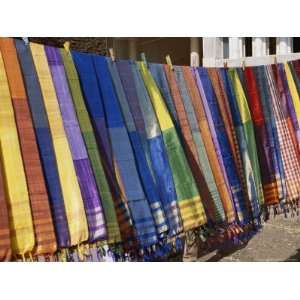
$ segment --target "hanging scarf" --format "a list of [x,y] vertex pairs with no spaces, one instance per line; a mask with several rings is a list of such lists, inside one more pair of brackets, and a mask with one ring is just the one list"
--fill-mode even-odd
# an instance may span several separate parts
[[8,209],[6,201],[7,201],[6,196],[4,184],[2,161],[1,160],[0,167],[0,262],[5,261],[9,261],[11,257],[11,247],[10,230],[9,226]]
[[3,164],[5,185],[7,197],[8,206],[9,222],[11,235],[12,255],[19,255],[23,256],[33,250],[35,243],[35,239],[30,205],[25,175],[18,137],[17,129],[14,116],[14,112],[4,65],[1,52],[0,53],[0,99],[1,103],[0,108],[0,130],[1,152],[1,159]]
[[149,63],[148,66],[150,72],[156,84],[160,91],[165,103],[166,103],[167,107],[175,125],[176,127],[178,124],[178,117],[172,97],[170,89],[164,70],[164,65],[160,64],[153,63]]
[[89,230],[89,242],[94,242],[98,240],[102,240],[106,238],[106,231],[104,217],[102,210],[101,203],[96,184],[90,163],[84,142],[80,130],[68,85],[60,53],[58,48],[46,46],[45,51],[52,76],[53,81],[62,116],[65,132],[69,143],[74,165],[84,203],[86,216]]
[[[101,104],[101,98],[93,63],[92,56],[74,51],[72,51],[73,60],[79,77],[87,111],[91,120],[92,129],[94,130],[91,139],[88,135],[86,138],[92,141],[95,146],[97,144],[99,152],[95,151],[96,159],[92,159],[95,168],[101,170],[101,161],[105,172],[104,176],[97,175],[98,181],[105,178],[105,174],[107,179],[113,199],[123,245],[125,251],[133,248],[133,244],[135,240],[131,218],[123,185],[120,178],[117,164],[113,163],[111,148],[105,123],[103,108]],[[106,214],[112,214],[112,211],[106,202]],[[106,183],[102,183],[100,187],[100,191],[104,191],[103,186]],[[106,147],[102,146],[106,143]]]
[[101,199],[101,203],[103,207],[107,232],[107,239],[108,243],[117,243],[121,241],[120,231],[118,226],[116,214],[112,197],[98,150],[96,141],[91,122],[83,98],[78,77],[72,58],[73,57],[62,48],[60,51],[64,66],[75,110],[77,114],[78,121],[88,154],[95,179]]
[[132,89],[128,90],[126,85],[122,86],[121,77],[123,82],[128,82],[132,77],[130,66],[128,65],[128,69],[124,69],[122,65],[126,66],[126,61],[119,61],[115,63],[109,58],[107,62],[114,85],[115,89],[120,105],[125,123],[126,123],[128,133],[134,153],[138,170],[141,180],[155,223],[157,232],[161,238],[165,236],[168,229],[165,216],[154,179],[143,147],[141,138],[135,124],[134,114],[131,113],[130,106],[130,102],[128,100],[131,96]]
[[214,143],[214,139],[210,130],[210,126],[206,114],[204,106],[202,99],[205,95],[203,87],[197,69],[193,69],[193,75],[196,81],[195,97],[193,100],[193,105],[196,112],[197,112],[199,125],[208,157],[210,162],[222,203],[226,218],[227,223],[232,223],[235,219],[235,214],[233,206],[230,195],[230,192],[226,184],[223,172],[221,166],[219,162],[218,154],[215,147]]
[[278,90],[275,85],[275,82],[271,67],[265,67],[265,74],[268,84],[270,91],[271,96],[269,100],[270,102],[269,104],[272,108],[275,119],[276,124],[280,149],[282,156],[283,166],[284,170],[287,193],[286,197],[289,204],[293,206],[298,204],[300,188],[300,184],[299,180],[300,176],[300,167],[299,162],[297,157],[297,153],[292,141],[286,120],[284,115],[281,103],[285,103],[285,100],[280,101],[280,97],[285,97],[285,94],[281,92],[280,95]]
[[198,227],[206,223],[206,216],[199,193],[186,158],[182,147],[170,116],[164,103],[160,93],[149,71],[144,63],[138,63],[142,76],[146,86],[162,132],[168,155],[171,168],[172,169],[175,186],[178,199],[178,203],[183,223],[184,230],[187,231]]
[[275,171],[274,163],[273,158],[275,155],[273,145],[271,145],[271,140],[268,135],[263,109],[261,102],[258,88],[256,82],[254,73],[253,68],[247,67],[244,72],[245,78],[245,88],[249,97],[247,99],[249,108],[253,122],[255,134],[257,148],[257,152],[260,166],[261,174],[261,178],[263,186],[264,197],[266,205],[270,205],[277,204],[279,200],[278,196],[277,183],[277,175]]
[[237,170],[226,132],[225,126],[223,121],[221,115],[213,88],[209,78],[207,70],[203,68],[198,68],[199,77],[204,88],[204,94],[202,98],[203,104],[212,134],[214,138],[214,142],[217,152],[219,152],[219,160],[222,167],[223,164],[224,177],[227,178],[230,192],[231,190],[232,199],[237,217],[240,224],[248,224],[249,219],[246,200],[243,197],[243,195],[240,180],[238,176]]
[[200,96],[190,67],[186,66],[187,67],[182,67],[183,76],[186,84],[186,88],[189,94],[189,97],[186,97],[189,106],[190,114],[192,114],[194,119],[193,132],[194,138],[197,146],[199,162],[210,192],[211,193],[214,209],[214,215],[213,220],[218,223],[225,221],[225,214],[216,180],[215,181],[213,166],[210,159],[210,154],[208,153],[206,148],[207,144],[205,141],[205,137],[202,132],[203,128],[201,122],[201,115],[200,109],[198,103],[200,100]]
[[6,71],[16,122],[24,165],[24,169],[26,177],[34,228],[36,242],[34,252],[35,255],[46,254],[53,254],[56,250],[56,241],[48,197],[38,150],[33,127],[32,120],[22,76],[13,39],[7,38],[1,38],[0,43],[0,47]]
[[242,118],[239,111],[239,107],[235,95],[238,95],[231,84],[228,72],[225,68],[220,70],[226,92],[229,105],[234,123],[236,133],[238,140],[241,155],[243,163],[243,168],[247,184],[247,189],[248,197],[250,204],[253,219],[254,218],[258,218],[260,214],[260,209],[255,188],[254,172],[253,171],[249,151],[247,147],[247,140],[245,130],[243,126]]
[[[158,122],[145,86],[137,65],[133,62],[130,63],[134,82],[134,87],[136,91],[138,104],[141,111],[141,116],[145,123],[145,128],[149,150],[149,154],[152,164],[153,171],[155,176],[159,194],[161,199],[168,222],[169,231],[168,236],[171,237],[175,236],[183,230],[181,218],[177,201],[177,196],[171,168],[169,162],[166,149]],[[133,97],[130,101],[134,101]]]
[[277,186],[278,198],[279,202],[286,198],[285,177],[283,167],[282,159],[282,155],[280,149],[276,125],[274,115],[270,106],[269,101],[270,95],[270,91],[265,77],[264,66],[253,67],[253,72],[254,72],[258,90],[259,90],[261,103],[262,105],[264,117],[265,122],[268,133],[268,139],[271,149],[272,157],[273,163],[274,161],[275,174],[277,182]]
[[[175,65],[173,73],[166,71],[166,73],[169,80],[174,102],[176,108],[180,126],[179,129],[182,135],[182,140],[186,142],[183,143],[190,166],[192,172],[199,190],[202,196],[202,201],[208,217],[211,221],[216,222],[215,214],[216,215],[211,193],[208,188],[208,182],[206,182],[206,169],[211,169],[207,159],[203,165],[203,158],[207,157],[205,152],[203,153],[204,148],[197,121],[185,82],[185,81],[181,67]],[[213,179],[212,173],[210,178],[208,175],[209,180]],[[216,192],[216,185],[215,190]]]
[[40,156],[48,192],[55,230],[58,247],[66,247],[70,245],[70,240],[63,198],[60,184],[55,156],[49,126],[43,101],[42,95],[33,61],[29,47],[21,40],[15,39],[15,44],[20,64],[22,71],[28,99],[28,103],[30,107],[35,134],[39,148]]
[[35,43],[30,43],[30,47],[42,92],[45,107],[49,123],[58,169],[65,206],[70,236],[70,245],[77,245],[87,240],[88,238],[88,230],[83,201],[81,195],[80,190],[75,171],[70,149],[63,126],[63,122],[53,84],[49,67],[47,62],[47,58],[43,46]]

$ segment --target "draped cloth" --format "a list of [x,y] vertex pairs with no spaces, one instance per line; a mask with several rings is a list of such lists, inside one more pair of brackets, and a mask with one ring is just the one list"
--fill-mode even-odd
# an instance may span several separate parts
[[[205,158],[207,154],[200,151],[203,150],[203,142],[200,134],[199,129],[192,105],[190,100],[189,93],[186,86],[181,67],[174,66],[174,72],[170,72],[166,68],[166,72],[170,85],[174,103],[176,109],[182,136],[183,144],[189,164],[199,190],[202,196],[202,201],[208,216],[211,220],[216,221],[212,197],[208,188],[208,184],[205,177],[206,168],[210,168],[208,160],[203,164],[203,158]],[[200,168],[200,162],[202,163]]]
[[255,74],[252,67],[247,67],[244,72],[245,78],[245,87],[248,96],[247,100],[249,108],[253,122],[255,134],[257,148],[257,152],[260,166],[261,173],[261,177],[263,186],[264,197],[266,205],[278,204],[279,198],[277,186],[277,177],[278,175],[275,171],[274,163],[273,158],[275,157],[274,152],[274,143],[271,144],[271,139],[269,136],[263,110],[263,108],[260,97],[259,92],[255,78]]
[[286,197],[287,202],[291,204],[298,204],[299,199],[300,185],[300,168],[299,161],[297,155],[297,151],[294,146],[290,134],[285,116],[283,112],[285,108],[280,104],[286,102],[282,98],[280,102],[280,97],[285,97],[285,93],[280,93],[276,86],[271,66],[265,66],[265,74],[271,96],[269,105],[271,105],[275,119],[276,124],[280,149],[282,155],[282,159],[285,177],[285,181],[287,193]]
[[[165,214],[168,221],[168,225],[169,229],[168,236],[172,238],[183,231],[182,222],[177,201],[177,196],[173,176],[168,157],[167,152],[159,125],[159,124],[146,88],[136,63],[132,62],[130,64],[134,82],[134,87],[137,94],[137,104],[141,112],[141,117],[145,123],[145,127],[147,144],[144,148],[148,148],[149,153],[148,155],[151,162],[153,171],[157,186],[159,195],[162,202]],[[132,98],[128,100],[132,102],[136,100]],[[134,113],[137,114],[139,110],[137,108]]]
[[136,165],[132,147],[130,141],[121,112],[120,108],[106,60],[105,56],[98,56],[94,55],[93,60],[102,97],[100,98],[103,106],[113,153],[120,172],[120,176],[123,183],[134,226],[136,231],[137,237],[141,247],[145,249],[157,243],[158,239],[154,222],[149,205],[145,196],[139,176]]
[[[142,139],[135,124],[136,118],[134,118],[135,114],[133,114],[135,106],[130,105],[129,98],[132,97],[132,93],[133,89],[128,89],[129,86],[125,84],[123,88],[122,81],[126,83],[133,79],[132,76],[130,66],[126,61],[117,61],[115,64],[110,58],[107,61],[111,76],[114,83],[115,90],[120,104],[120,106],[134,153],[137,167],[141,180],[142,185],[149,204],[156,227],[157,232],[160,237],[166,236],[168,229],[165,216],[157,189],[149,163],[146,156],[142,142]],[[142,133],[146,132],[142,129]],[[139,126],[138,121],[137,126]]]
[[11,257],[11,245],[10,232],[9,223],[7,202],[4,184],[2,161],[1,160],[0,169],[0,262],[3,261],[9,261]]
[[[107,179],[114,204],[115,210],[124,248],[128,249],[135,239],[135,234],[133,230],[132,222],[124,189],[119,173],[117,165],[113,163],[110,143],[108,139],[108,135],[106,126],[100,92],[93,64],[92,56],[74,51],[72,51],[72,56],[79,78],[85,103],[81,101],[86,109],[87,113],[85,119],[89,129],[89,133],[87,133],[85,139],[90,141],[91,146],[89,155],[93,157],[92,161],[94,170],[94,174],[97,174],[96,178],[98,183],[98,187],[103,192],[108,191],[106,186],[105,177]],[[113,207],[110,203],[110,196],[107,192],[106,198],[103,202],[107,222],[111,220],[112,227],[115,223]],[[112,239],[114,235],[117,238],[116,232],[112,230],[110,234]],[[68,57],[65,52],[64,59],[65,63]],[[101,163],[103,165],[104,175],[102,171]],[[80,106],[76,105],[78,111]],[[90,117],[91,122],[87,123]],[[95,150],[97,145],[98,151]],[[76,73],[74,69],[73,75]],[[92,147],[95,147],[93,152]]]
[[246,97],[242,86],[240,81],[238,77],[237,71],[233,69],[229,69],[229,75],[232,82],[233,88],[235,92],[236,97],[236,101],[239,109],[242,126],[245,135],[245,139],[247,143],[247,148],[249,155],[250,162],[252,167],[253,173],[256,198],[260,206],[264,204],[264,199],[261,180],[260,169],[257,155],[257,151],[254,132],[253,124]]
[[232,201],[231,202],[230,192],[226,184],[223,172],[221,166],[219,162],[218,154],[215,147],[214,142],[205,110],[202,98],[206,97],[204,91],[197,69],[193,69],[193,75],[196,81],[196,89],[192,89],[195,91],[193,102],[194,108],[196,112],[200,128],[207,154],[209,159],[216,183],[219,192],[223,207],[227,223],[231,223],[235,221],[235,214]]
[[48,120],[47,118],[42,95],[30,49],[23,41],[15,39],[15,44],[23,77],[28,99],[28,103],[30,107],[35,134],[38,145],[40,157],[43,169],[44,177],[46,182],[48,194],[55,230],[58,248],[70,246],[70,240],[63,198],[59,179],[56,161]]
[[56,250],[56,240],[47,191],[41,164],[31,116],[30,110],[21,72],[13,39],[7,38],[0,38],[0,46],[8,80],[12,102],[15,114],[16,123],[18,132],[25,173],[26,177],[34,228],[36,244],[35,245],[34,254],[38,255],[43,254],[53,254]]
[[219,151],[219,159],[225,175],[225,180],[227,176],[228,184],[238,221],[242,224],[247,224],[249,221],[246,199],[244,199],[240,180],[235,163],[232,150],[223,120],[220,111],[214,90],[209,77],[207,69],[199,68],[198,71],[201,82],[204,88],[204,94],[202,98],[207,119],[208,118],[211,131],[215,137],[214,141],[217,153]]
[[14,112],[4,65],[1,52],[0,53],[0,99],[1,103],[0,108],[0,130],[1,152],[1,159],[3,166],[3,172],[6,191],[10,231],[12,251],[13,256],[19,255],[23,256],[34,249],[35,239],[30,205],[26,180],[19,142],[17,129],[15,121]]
[[183,222],[183,226],[185,231],[196,228],[206,223],[207,220],[202,202],[194,179],[186,158],[181,144],[167,108],[164,103],[161,95],[149,71],[144,63],[138,63],[144,81],[147,89],[161,129],[173,175],[181,217]]
[[89,242],[94,242],[98,240],[104,240],[106,237],[106,231],[105,222],[100,199],[90,162],[77,119],[66,77],[62,60],[59,49],[57,48],[46,46],[45,49],[54,85],[62,116],[64,127],[69,144],[77,177],[81,191],[82,198],[84,202],[86,216],[89,229]]
[[199,162],[210,193],[212,198],[214,215],[213,220],[218,223],[225,221],[225,214],[216,180],[215,181],[213,166],[210,159],[209,160],[210,155],[207,151],[206,147],[208,143],[205,141],[205,137],[203,131],[204,127],[202,127],[201,112],[198,104],[201,100],[193,75],[191,68],[187,66],[182,67],[182,71],[186,86],[187,92],[189,93],[189,97],[186,97],[188,102],[190,114],[194,118],[193,125],[193,133],[198,153]]
[[81,90],[79,80],[72,58],[73,57],[62,48],[60,51],[72,97],[73,102],[81,132],[85,143],[86,148],[97,186],[99,194],[101,197],[101,203],[103,207],[107,234],[107,239],[108,243],[117,243],[121,241],[121,239],[119,227],[112,197],[101,160],[92,126]]
[[70,148],[67,139],[59,106],[45,52],[44,47],[38,44],[30,43],[30,47],[42,92],[45,107],[49,123],[56,158],[61,185],[65,206],[68,225],[70,236],[70,245],[77,245],[87,240],[88,238],[88,228],[85,214],[83,201],[81,196],[80,189],[77,179]]

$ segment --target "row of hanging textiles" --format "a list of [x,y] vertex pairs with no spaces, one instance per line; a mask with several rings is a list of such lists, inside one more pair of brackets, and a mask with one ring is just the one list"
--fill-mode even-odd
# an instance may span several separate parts
[[300,61],[296,60],[281,64],[239,68],[210,68],[166,65],[128,60],[117,60],[98,55],[25,42],[18,39],[0,38],[0,142],[1,156],[0,183],[0,260],[35,261],[144,261],[167,260],[172,254],[181,253],[190,233],[197,236],[205,249],[244,243],[260,230],[270,215],[281,214],[288,216],[298,215],[300,180],[299,126],[300,116]]

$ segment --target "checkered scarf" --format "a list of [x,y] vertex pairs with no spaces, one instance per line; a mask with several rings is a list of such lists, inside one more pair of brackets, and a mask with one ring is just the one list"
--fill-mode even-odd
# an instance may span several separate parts
[[70,240],[65,210],[64,202],[61,189],[54,150],[48,121],[43,101],[42,95],[33,60],[29,47],[25,45],[23,41],[15,39],[15,44],[19,60],[20,66],[22,70],[24,82],[26,89],[28,99],[28,103],[30,107],[35,134],[39,149],[40,158],[43,168],[44,177],[46,182],[55,230],[58,247],[66,247],[70,245]]
[[78,183],[70,149],[64,128],[59,106],[44,48],[41,44],[30,43],[30,47],[42,92],[45,107],[49,123],[53,143],[58,169],[65,206],[68,225],[70,236],[70,245],[77,245],[88,240],[88,228],[85,214],[83,201],[81,195],[80,188]]
[[[182,68],[178,66],[174,66],[174,72],[170,72],[166,71],[167,76],[169,81],[172,94],[172,98],[176,109],[179,122],[178,124],[178,128],[185,152],[198,188],[201,193],[203,204],[206,210],[207,215],[210,221],[214,222],[218,222],[216,218],[216,214],[211,192],[216,194],[216,197],[219,197],[215,183],[204,147],[202,137],[201,137],[198,124],[185,81]],[[212,191],[207,187],[209,182]]]
[[[282,155],[282,160],[285,177],[286,191],[287,189],[286,199],[288,203],[294,203],[299,200],[300,184],[299,185],[300,171],[300,167],[298,158],[297,153],[292,141],[290,133],[288,127],[287,121],[283,112],[284,111],[282,103],[286,102],[286,100],[282,98],[286,95],[278,89],[275,84],[274,75],[273,77],[271,66],[267,66],[269,67],[265,67],[265,74],[266,78],[270,92],[269,104],[271,105],[273,114],[274,114],[278,137],[280,150]],[[277,77],[277,80],[280,80],[280,77]]]
[[194,179],[186,158],[181,144],[171,118],[166,106],[156,84],[155,83],[149,71],[144,63],[138,63],[140,71],[147,89],[161,129],[173,175],[177,196],[178,203],[185,232],[186,231],[196,228],[206,223],[206,217],[201,198]]
[[44,178],[34,131],[31,114],[21,72],[16,50],[13,39],[7,38],[0,38],[0,48],[6,70],[13,108],[15,113],[15,117],[19,138],[24,167],[27,183],[32,215],[36,242],[34,252],[35,255],[46,254],[53,254],[56,250],[56,241],[49,202],[46,186]]
[[278,204],[279,199],[278,194],[277,182],[279,175],[275,170],[276,156],[274,145],[272,141],[272,132],[270,129],[268,133],[267,123],[265,119],[263,107],[262,102],[260,98],[259,91],[255,78],[255,74],[253,68],[247,67],[244,72],[245,80],[245,89],[248,95],[247,99],[249,108],[253,122],[255,134],[258,156],[260,166],[262,183],[263,185],[264,197],[266,205]]
[[59,104],[67,139],[69,143],[74,165],[84,203],[89,230],[89,242],[93,242],[106,239],[106,230],[103,212],[96,184],[84,141],[81,133],[69,88],[62,60],[59,49],[57,48],[46,46],[45,49],[57,97]]
[[216,98],[207,70],[203,68],[199,68],[198,71],[200,79],[204,88],[205,95],[202,99],[208,120],[212,120],[209,123],[211,131],[216,138],[214,140],[216,151],[220,153],[219,157],[221,166],[223,164],[223,170],[227,178],[232,197],[232,199],[239,224],[246,224],[249,222],[249,218],[246,200],[244,199],[241,185],[234,159],[225,127]]
[[[86,107],[85,120],[91,119],[89,130],[90,134],[86,135],[86,139],[94,143],[89,153],[93,153],[91,161],[93,162],[94,174],[97,174],[96,178],[100,191],[107,191],[105,199],[109,201],[103,201],[106,219],[106,223],[111,219],[111,228],[109,241],[113,242],[114,238],[119,239],[114,230],[115,226],[114,213],[113,207],[110,203],[110,196],[105,177],[106,176],[112,196],[122,239],[122,243],[125,251],[130,250],[135,242],[135,234],[133,230],[132,222],[124,189],[119,173],[118,167],[114,160],[109,161],[112,156],[110,143],[107,139],[108,135],[105,122],[103,108],[100,101],[100,92],[93,64],[92,56],[74,51],[72,51],[73,62],[78,74],[84,99],[80,102]],[[68,54],[65,54],[64,62]],[[104,172],[101,170],[103,165]],[[75,106],[79,109],[78,105]]]
[[144,121],[147,141],[147,145],[154,175],[156,180],[159,195],[163,205],[164,210],[168,223],[169,230],[168,237],[172,237],[177,235],[183,230],[181,218],[177,201],[177,196],[171,168],[169,162],[166,149],[158,122],[145,86],[137,65],[134,62],[130,63],[134,82],[134,86],[137,94],[137,100],[141,113],[141,117]]
[[0,111],[0,128],[1,154],[4,173],[4,177],[7,194],[9,221],[11,236],[12,256],[20,255],[23,256],[33,250],[35,243],[35,239],[30,205],[26,180],[20,148],[17,129],[14,116],[14,112],[4,65],[1,52],[0,53],[0,96],[1,100]]
[[167,235],[168,227],[167,222],[159,194],[158,195],[157,185],[154,180],[153,173],[149,156],[146,156],[145,147],[146,142],[145,131],[145,125],[141,116],[141,113],[138,105],[136,92],[134,88],[134,83],[130,63],[127,61],[118,61],[115,63],[108,59],[108,65],[113,79],[116,92],[117,93],[129,136],[134,152],[137,166],[146,196],[149,203],[159,237],[163,237]]
[[123,118],[116,94],[114,88],[112,79],[109,71],[107,62],[105,57],[93,55],[93,60],[102,97],[100,99],[102,103],[104,110],[111,144],[113,153],[120,171],[120,174],[128,201],[129,206],[138,241],[139,241],[141,248],[145,249],[157,243],[158,239],[156,230],[151,212],[150,207],[144,193],[136,165],[133,151]]

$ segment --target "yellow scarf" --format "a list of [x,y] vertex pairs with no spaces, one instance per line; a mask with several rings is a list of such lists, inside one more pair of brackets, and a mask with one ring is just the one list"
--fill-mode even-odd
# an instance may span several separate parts
[[33,224],[25,174],[23,164],[16,125],[14,117],[14,112],[11,100],[7,78],[1,53],[0,54],[0,124],[1,153],[4,171],[5,191],[7,195],[9,215],[9,219],[12,243],[12,251],[13,255],[19,255],[23,256],[33,250],[35,244]]
[[79,186],[77,179],[71,154],[69,146],[64,129],[63,122],[54,86],[52,80],[51,75],[43,45],[32,43],[30,43],[30,46],[34,62],[41,88],[50,128],[57,164],[61,185],[65,206],[71,242],[71,245],[76,245],[87,240],[88,238],[88,229],[84,206]]

